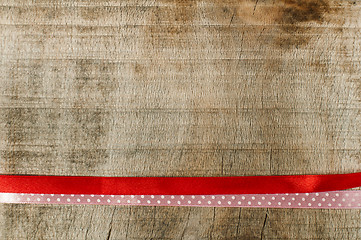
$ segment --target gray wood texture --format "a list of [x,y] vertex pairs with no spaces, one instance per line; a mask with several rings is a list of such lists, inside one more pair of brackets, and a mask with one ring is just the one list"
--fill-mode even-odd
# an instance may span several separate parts
[[[361,31],[361,1],[301,0],[154,0],[92,1],[0,0],[0,170],[2,174],[90,175],[99,176],[212,176],[349,173],[361,171],[361,113]],[[361,239],[360,210],[321,210],[224,208],[87,206],[0,204],[0,239],[264,239]]]

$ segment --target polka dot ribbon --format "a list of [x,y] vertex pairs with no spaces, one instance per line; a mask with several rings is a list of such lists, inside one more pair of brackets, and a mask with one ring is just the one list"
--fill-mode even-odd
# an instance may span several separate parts
[[361,186],[361,172],[359,173],[324,175],[303,175],[269,176],[219,177],[104,177],[70,176],[41,176],[19,175],[0,175],[0,203],[70,204],[134,205],[149,206],[188,206],[211,207],[262,207],[285,208],[361,208],[361,191],[339,191]]
[[181,206],[204,207],[250,207],[273,208],[312,208],[361,209],[361,191],[334,191],[330,192],[282,194],[249,194],[227,195],[105,195],[61,194],[38,194],[0,193],[0,203],[15,203],[38,204],[50,204],[95,205],[123,205],[146,206]]

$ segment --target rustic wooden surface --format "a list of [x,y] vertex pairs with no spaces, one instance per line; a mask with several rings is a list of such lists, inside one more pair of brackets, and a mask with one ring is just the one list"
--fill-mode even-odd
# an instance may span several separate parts
[[[361,81],[361,1],[299,0],[172,0],[100,0],[96,1],[0,0],[0,151],[0,173],[117,176],[211,176],[346,173],[360,171]],[[295,239],[361,239],[360,210],[315,210],[166,207],[60,206],[1,204],[0,209],[0,239]]]

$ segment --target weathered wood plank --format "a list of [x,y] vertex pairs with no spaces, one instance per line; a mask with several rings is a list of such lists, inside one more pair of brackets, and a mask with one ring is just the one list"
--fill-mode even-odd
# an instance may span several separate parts
[[[303,0],[260,1],[236,0],[218,1],[214,0],[106,1],[16,1],[0,0],[0,173],[118,176],[208,176],[340,173],[360,171],[361,79],[360,53],[361,48],[360,27],[361,6],[359,1]],[[360,210],[321,210],[139,207],[79,206],[41,206],[4,204],[0,206],[0,239],[354,239],[361,238]]]

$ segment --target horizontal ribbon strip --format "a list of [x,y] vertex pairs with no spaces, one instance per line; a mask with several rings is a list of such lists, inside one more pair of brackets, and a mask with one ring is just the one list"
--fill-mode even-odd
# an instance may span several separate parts
[[281,194],[252,194],[230,195],[103,195],[49,194],[30,194],[8,193],[0,193],[0,203],[15,203],[38,204],[55,204],[102,205],[123,205],[146,206],[181,206],[204,207],[252,207],[275,208],[317,208],[340,209],[361,209],[361,191],[333,191],[331,192],[309,193]]
[[298,175],[276,176],[248,176],[226,177],[100,177],[78,176],[40,176],[18,175],[0,175],[0,192],[5,193],[57,194],[112,195],[218,195],[241,194],[265,194],[288,193],[304,193],[334,191],[339,190],[348,189],[361,186],[361,172],[357,173],[324,175]]

